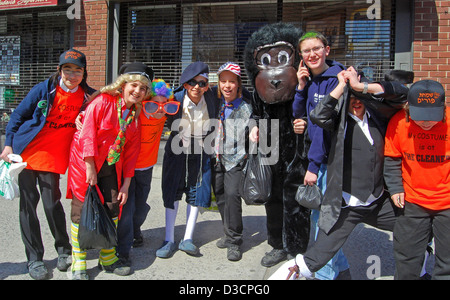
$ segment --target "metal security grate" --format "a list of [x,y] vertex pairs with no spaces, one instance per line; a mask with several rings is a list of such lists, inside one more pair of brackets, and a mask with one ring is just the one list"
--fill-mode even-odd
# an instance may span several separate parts
[[46,79],[56,71],[60,54],[70,47],[70,22],[66,15],[66,6],[65,7],[40,8],[0,11],[0,46],[1,52],[0,65],[0,109],[8,111],[16,107],[34,85]]
[[[395,5],[389,0],[380,0],[381,6],[374,10],[374,6],[366,1],[302,1],[298,0],[280,1],[217,1],[213,2],[201,1],[155,1],[144,1],[122,2],[120,10],[120,64],[135,61],[141,61],[151,66],[155,71],[155,75],[176,86],[183,68],[193,61],[201,60],[209,64],[211,72],[215,72],[219,66],[227,61],[235,61],[244,67],[242,54],[248,39],[253,32],[266,24],[274,23],[282,21],[292,23],[305,31],[315,30],[324,33],[330,41],[332,51],[329,58],[337,60],[347,66],[353,65],[362,70],[373,80],[381,79],[388,70],[393,68]],[[244,71],[244,85],[250,87]]]

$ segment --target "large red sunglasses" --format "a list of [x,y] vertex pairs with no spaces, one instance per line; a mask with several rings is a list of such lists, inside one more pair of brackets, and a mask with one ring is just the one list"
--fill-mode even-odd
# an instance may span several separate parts
[[165,113],[169,115],[174,115],[178,112],[180,104],[180,102],[176,101],[171,101],[163,103],[161,103],[153,101],[144,101],[143,103],[143,107],[145,111],[147,114],[151,114],[156,113],[160,108]]

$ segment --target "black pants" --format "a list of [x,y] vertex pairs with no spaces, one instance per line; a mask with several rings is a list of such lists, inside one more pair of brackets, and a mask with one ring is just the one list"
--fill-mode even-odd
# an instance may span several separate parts
[[[59,186],[60,175],[55,173],[36,171],[25,169],[19,175],[18,180],[20,192],[20,227],[22,239],[24,243],[28,262],[43,260],[44,250],[41,234],[39,221],[36,209],[41,196],[45,213],[50,230],[55,240],[55,248],[58,254],[71,254],[71,247],[66,228],[66,221],[63,207],[60,201],[61,197]],[[40,195],[37,187],[37,183],[39,185]]]
[[[341,248],[356,226],[360,223],[364,223],[383,230],[389,231],[393,231],[397,216],[397,209],[392,203],[388,194],[385,192],[381,198],[377,200],[369,206],[348,207],[342,208],[337,222],[327,235],[323,230],[319,230],[317,238],[314,244],[305,252],[304,257],[305,262],[311,272],[315,272],[322,268]],[[426,252],[424,248],[422,255]]]
[[396,271],[394,279],[404,280],[419,279],[424,260],[424,254],[430,239],[430,235],[434,236],[435,250],[435,264],[433,272],[433,279],[450,280],[450,209],[437,211],[429,210],[415,204],[405,202],[405,208],[399,216],[394,229],[394,253],[396,264]]
[[239,192],[239,185],[242,178],[242,165],[237,166],[228,171],[226,171],[222,164],[219,164],[213,168],[212,185],[215,194],[218,207],[223,222],[225,237],[226,235],[226,243],[240,245],[242,242],[243,223],[242,218],[242,201]]

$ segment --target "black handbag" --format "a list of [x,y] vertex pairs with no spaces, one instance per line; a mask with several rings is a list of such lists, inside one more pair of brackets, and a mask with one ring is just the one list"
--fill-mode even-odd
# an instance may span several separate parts
[[93,249],[109,249],[117,246],[117,233],[115,224],[102,203],[101,194],[97,186],[93,186],[89,185],[85,197],[81,213],[78,235],[79,248],[84,250]]
[[239,191],[242,198],[247,205],[262,205],[266,203],[271,197],[272,178],[272,171],[271,166],[266,164],[262,164],[260,153],[256,154],[250,154],[246,162],[245,166],[243,170],[243,175]]
[[298,187],[295,197],[295,200],[302,206],[311,209],[319,209],[321,205],[323,197],[322,193],[320,189],[316,184],[312,185],[305,185],[303,184]]

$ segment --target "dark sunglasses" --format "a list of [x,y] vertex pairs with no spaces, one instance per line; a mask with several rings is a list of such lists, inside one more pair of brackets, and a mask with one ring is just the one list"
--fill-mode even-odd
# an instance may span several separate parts
[[207,86],[208,82],[204,81],[197,81],[193,79],[192,79],[188,81],[187,84],[193,87],[195,87],[198,83],[199,87],[201,87],[202,88]]
[[143,107],[145,111],[147,114],[151,114],[155,113],[160,109],[162,109],[164,113],[168,114],[169,115],[173,115],[177,113],[179,109],[180,103],[180,102],[175,101],[171,101],[163,103],[161,103],[153,101],[144,101],[143,103]]

